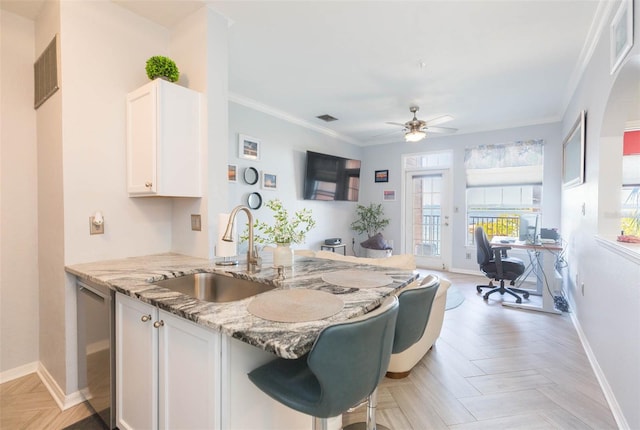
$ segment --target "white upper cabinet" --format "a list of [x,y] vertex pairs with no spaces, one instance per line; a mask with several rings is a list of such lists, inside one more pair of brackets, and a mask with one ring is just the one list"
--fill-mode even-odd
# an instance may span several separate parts
[[127,95],[127,186],[130,197],[148,196],[201,197],[201,161],[200,157],[201,125],[201,94],[195,91],[160,79],[156,79]]

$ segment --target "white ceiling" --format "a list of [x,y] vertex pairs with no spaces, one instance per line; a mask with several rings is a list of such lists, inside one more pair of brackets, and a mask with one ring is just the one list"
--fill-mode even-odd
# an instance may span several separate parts
[[[168,28],[207,2],[233,22],[230,31],[230,89],[233,100],[270,110],[328,130],[344,140],[363,145],[402,141],[401,128],[384,123],[390,121],[403,123],[411,118],[409,106],[419,105],[418,118],[426,120],[446,113],[456,118],[442,126],[459,128],[459,134],[560,120],[579,76],[594,37],[611,2],[593,0],[429,1],[177,1],[116,0],[119,4]],[[15,4],[34,4],[32,0],[12,1],[2,0],[2,8],[15,8]],[[340,120],[328,124],[314,117],[328,113]]]

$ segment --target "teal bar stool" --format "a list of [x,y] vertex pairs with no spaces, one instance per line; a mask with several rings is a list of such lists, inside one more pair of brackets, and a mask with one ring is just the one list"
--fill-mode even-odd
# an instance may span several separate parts
[[275,400],[295,410],[313,416],[313,430],[327,430],[327,418],[340,415],[372,393],[384,376],[390,360],[398,308],[398,300],[393,295],[383,301],[380,307],[360,317],[327,327],[321,331],[310,352],[304,356],[294,360],[278,358],[255,369],[248,374],[249,379],[260,389]]
[[[427,325],[434,299],[440,284],[439,278],[435,276],[429,276],[424,279],[419,287],[405,290],[399,294],[399,310],[396,325],[392,353],[398,353],[403,352],[417,342],[423,335]],[[377,406],[377,387],[367,399],[367,415],[366,422],[353,423],[343,428],[345,430],[390,430],[385,426],[377,424],[375,414]]]

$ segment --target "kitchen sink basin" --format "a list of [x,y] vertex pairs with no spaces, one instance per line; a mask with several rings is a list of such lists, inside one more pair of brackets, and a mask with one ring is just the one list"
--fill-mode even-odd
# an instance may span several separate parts
[[251,281],[213,273],[198,273],[154,282],[154,284],[204,301],[220,303],[236,301],[249,297],[274,289],[276,286]]

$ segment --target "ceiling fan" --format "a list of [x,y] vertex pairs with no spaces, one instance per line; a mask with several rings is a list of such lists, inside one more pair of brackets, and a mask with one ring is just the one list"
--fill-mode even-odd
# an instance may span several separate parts
[[396,125],[404,127],[405,135],[405,140],[408,142],[418,142],[426,137],[426,132],[445,133],[452,133],[458,130],[454,128],[436,127],[434,126],[440,124],[453,120],[453,117],[446,115],[434,118],[428,121],[418,120],[415,113],[420,109],[416,106],[411,106],[409,111],[413,113],[413,119],[403,124],[392,122],[387,122],[387,124]]

